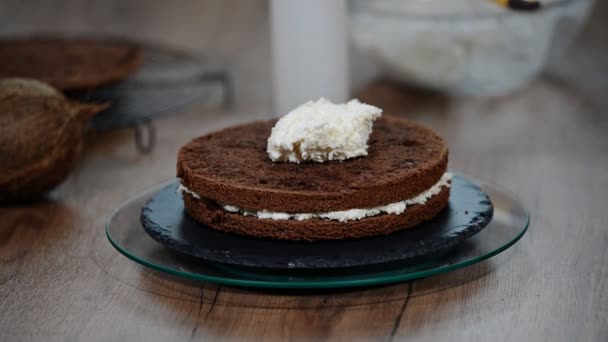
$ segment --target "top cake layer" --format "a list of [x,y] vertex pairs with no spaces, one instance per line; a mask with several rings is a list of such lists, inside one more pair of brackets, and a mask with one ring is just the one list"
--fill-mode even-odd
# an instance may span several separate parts
[[413,197],[429,188],[439,180],[447,168],[448,150],[445,141],[431,130],[408,120],[386,116],[377,120],[369,140],[368,156],[360,158],[324,163],[272,163],[266,152],[266,144],[275,120],[252,123],[228,128],[195,139],[180,149],[178,156],[177,173],[186,187],[204,197],[220,203],[250,209],[286,212],[309,212],[343,210],[383,205]]

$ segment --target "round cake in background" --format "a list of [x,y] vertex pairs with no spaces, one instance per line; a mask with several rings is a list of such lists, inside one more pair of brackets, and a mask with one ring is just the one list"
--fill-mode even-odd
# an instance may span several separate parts
[[50,84],[63,91],[70,90],[90,89],[123,80],[135,71],[141,64],[143,60],[140,48],[131,43],[109,40],[76,38],[72,39],[64,38],[35,38],[20,38],[0,40],[0,77],[18,77],[36,79]]
[[266,144],[275,120],[257,122],[227,128],[195,139],[181,148],[178,155],[177,174],[180,179],[186,211],[196,221],[219,230],[258,237],[291,240],[320,240],[356,238],[386,234],[413,226],[434,217],[448,204],[450,189],[450,176],[447,172],[448,150],[445,141],[430,129],[405,119],[385,116],[378,119],[370,136],[368,156],[324,163],[272,163],[266,152]]

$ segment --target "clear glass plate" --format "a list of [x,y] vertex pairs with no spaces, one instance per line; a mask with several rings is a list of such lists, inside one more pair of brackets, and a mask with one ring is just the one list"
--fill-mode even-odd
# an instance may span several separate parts
[[157,192],[175,180],[173,180],[155,187],[124,203],[112,216],[107,223],[106,234],[112,245],[121,253],[133,261],[155,270],[184,278],[222,284],[250,287],[268,288],[303,289],[353,287],[396,283],[440,274],[468,266],[483,261],[504,251],[516,243],[525,233],[528,227],[529,215],[520,202],[509,192],[494,186],[475,181],[489,196],[494,206],[494,216],[488,226],[475,236],[443,255],[407,263],[393,263],[373,266],[310,272],[302,271],[282,271],[274,269],[265,269],[229,266],[205,261],[172,252],[152,239],[143,229],[140,222],[141,207]]

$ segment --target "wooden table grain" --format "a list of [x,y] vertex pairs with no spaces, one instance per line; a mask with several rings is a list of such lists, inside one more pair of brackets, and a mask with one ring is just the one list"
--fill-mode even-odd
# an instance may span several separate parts
[[[407,283],[371,288],[335,291],[295,292],[258,291],[181,280],[152,271],[133,263],[114,250],[104,236],[104,224],[116,207],[132,196],[175,175],[175,151],[192,137],[232,124],[270,116],[267,41],[264,26],[251,24],[251,16],[266,18],[264,6],[231,12],[230,5],[215,1],[209,16],[217,26],[221,15],[233,14],[231,24],[241,23],[241,33],[230,32],[229,44],[213,37],[218,28],[202,38],[228,56],[240,50],[235,45],[253,48],[251,54],[230,59],[237,82],[237,107],[229,110],[213,105],[157,120],[158,144],[150,154],[139,155],[133,145],[130,130],[90,135],[85,157],[69,179],[42,201],[31,205],[0,208],[0,341],[164,341],[228,339],[233,340],[395,340],[406,339],[471,341],[608,341],[608,134],[607,91],[606,48],[599,49],[606,31],[591,25],[585,33],[596,32],[581,40],[569,63],[559,66],[517,93],[494,99],[457,99],[410,90],[386,81],[373,82],[357,93],[361,99],[382,106],[387,113],[409,117],[435,128],[450,144],[450,168],[504,186],[518,195],[531,213],[530,230],[515,247],[493,259],[459,271]],[[595,24],[606,18],[606,5],[595,14]],[[255,36],[256,44],[245,42]]]

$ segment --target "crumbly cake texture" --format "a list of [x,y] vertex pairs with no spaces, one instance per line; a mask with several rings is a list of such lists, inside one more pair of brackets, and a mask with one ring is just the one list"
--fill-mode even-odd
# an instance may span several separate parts
[[[411,227],[434,217],[448,204],[450,188],[446,186],[424,204],[411,205],[401,214],[384,214],[346,222],[332,220],[312,219],[303,221],[263,219],[226,211],[220,206],[226,204],[248,209],[292,213],[333,211],[378,206],[411,198],[433,186],[447,170],[448,150],[445,141],[431,130],[405,119],[386,116],[377,120],[370,138],[368,156],[339,162],[317,163],[273,163],[265,152],[266,140],[276,120],[258,122],[232,127],[197,138],[179,149],[177,172],[182,182],[191,192],[183,192],[186,211],[195,220],[219,230],[263,238],[291,240],[320,240],[358,238],[380,235]],[[200,194],[200,198],[194,198],[193,193]]]
[[431,130],[408,120],[387,116],[377,119],[369,141],[369,148],[367,157],[323,163],[272,163],[266,152],[266,141],[276,120],[256,122],[227,128],[195,139],[181,148],[178,155],[177,175],[188,189],[218,203],[232,205],[247,209],[297,213],[333,211],[384,205],[413,197],[434,185],[447,170],[448,150],[445,141]]
[[0,77],[19,77],[36,79],[48,83],[61,90],[70,90],[89,89],[119,81],[125,79],[139,67],[143,60],[141,49],[135,45],[124,42],[116,42],[103,40],[47,38],[0,39]]

